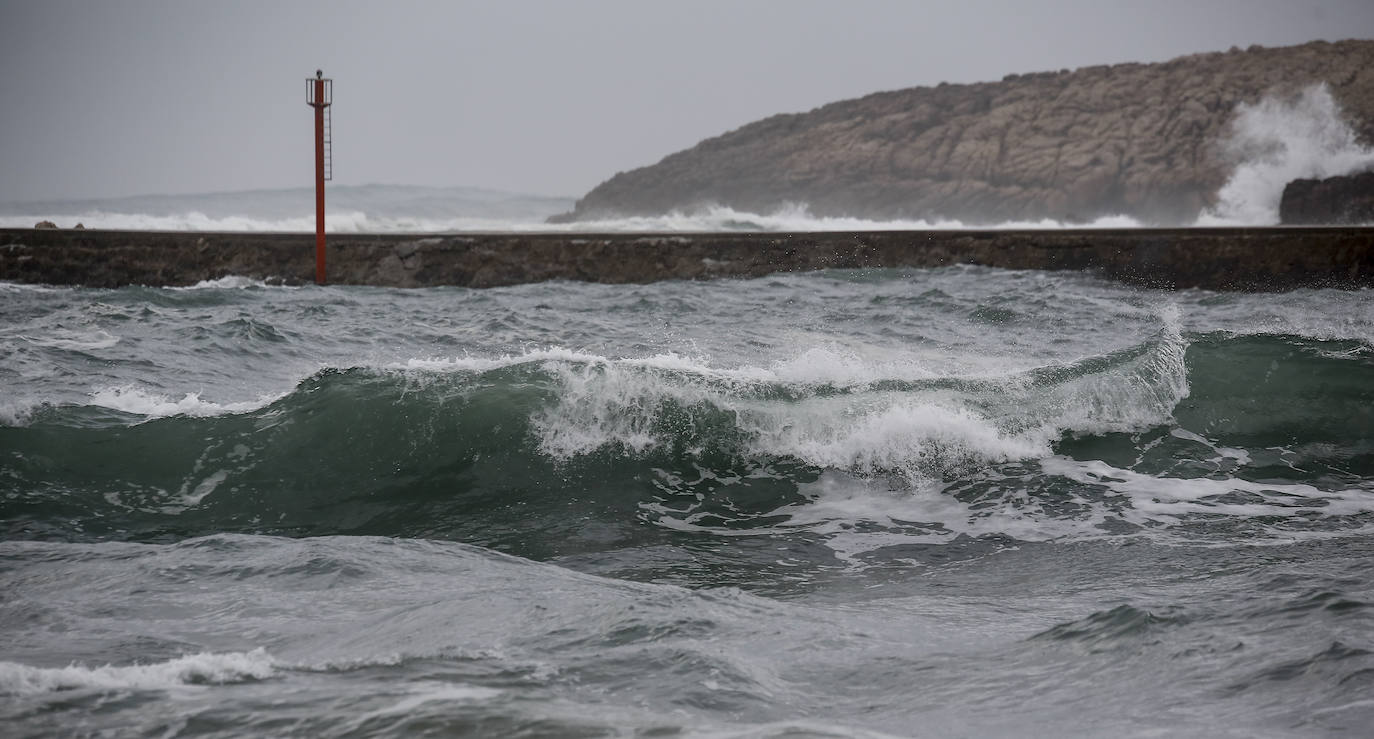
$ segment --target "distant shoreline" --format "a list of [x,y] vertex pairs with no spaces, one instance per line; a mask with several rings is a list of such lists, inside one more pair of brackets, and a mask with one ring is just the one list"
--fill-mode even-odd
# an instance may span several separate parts
[[[855,232],[589,233],[331,234],[327,240],[330,284],[402,287],[456,286],[490,287],[556,280],[644,284],[660,280],[758,277],[773,273],[838,268],[924,268],[964,264],[1013,269],[1081,270],[1138,286],[1227,290],[1282,290],[1304,287],[1374,288],[1374,226],[1355,227],[1281,227],[875,231]],[[314,235],[309,233],[142,231],[0,228],[0,281],[95,287],[190,285],[231,275],[291,284],[313,283]]]

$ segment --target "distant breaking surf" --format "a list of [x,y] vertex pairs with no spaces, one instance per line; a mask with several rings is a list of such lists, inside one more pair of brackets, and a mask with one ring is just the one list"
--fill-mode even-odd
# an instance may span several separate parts
[[[718,204],[648,216],[628,216],[550,224],[547,218],[571,210],[574,199],[503,192],[467,187],[428,187],[397,185],[341,186],[330,188],[325,230],[336,233],[567,232],[572,233],[639,232],[801,232],[990,229],[1132,228],[1149,225],[1122,213],[1079,222],[1050,219],[983,222],[938,217],[890,220],[815,215],[807,202],[789,203],[768,213],[756,213]],[[1343,175],[1374,168],[1374,150],[1360,143],[1326,84],[1310,86],[1293,98],[1267,97],[1253,105],[1240,105],[1227,138],[1218,146],[1234,163],[1229,179],[1217,192],[1216,202],[1188,226],[1266,226],[1279,224],[1278,206],[1285,185],[1294,179]],[[49,220],[59,227],[150,231],[313,232],[313,191],[309,188],[0,204],[0,227],[25,228]]]

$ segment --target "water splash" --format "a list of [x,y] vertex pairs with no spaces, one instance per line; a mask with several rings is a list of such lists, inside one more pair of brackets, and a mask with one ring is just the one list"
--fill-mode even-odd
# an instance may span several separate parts
[[1222,144],[1224,156],[1238,163],[1226,183],[1218,192],[1216,205],[1200,214],[1196,226],[1276,225],[1279,221],[1279,204],[1285,185],[1296,179],[1341,176],[1374,167],[1374,149],[1361,145],[1326,83],[1308,86],[1295,97],[1283,98],[1269,96],[1252,105],[1238,105],[1230,137]]

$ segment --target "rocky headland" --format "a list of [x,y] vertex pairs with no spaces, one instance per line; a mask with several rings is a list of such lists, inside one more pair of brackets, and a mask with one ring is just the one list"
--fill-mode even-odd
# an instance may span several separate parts
[[564,220],[664,213],[715,204],[763,214],[796,203],[807,204],[812,214],[883,219],[957,219],[971,224],[1048,219],[1077,222],[1124,214],[1151,225],[1190,224],[1213,202],[1236,162],[1224,144],[1239,107],[1268,97],[1292,97],[1311,85],[1324,82],[1362,143],[1374,142],[1374,41],[1352,40],[1190,55],[1157,64],[1126,64],[1011,75],[998,82],[915,87],[832,103],[805,113],[775,115],[707,140],[650,166],[617,174],[585,195]]

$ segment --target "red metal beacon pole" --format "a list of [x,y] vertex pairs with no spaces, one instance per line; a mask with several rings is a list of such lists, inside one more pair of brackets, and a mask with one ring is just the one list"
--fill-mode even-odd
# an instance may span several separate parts
[[332,102],[332,79],[322,77],[322,70],[317,70],[314,78],[307,78],[307,104],[314,108],[315,154],[316,232],[316,284],[326,285],[325,238],[325,181],[332,179],[332,152],[329,108]]

